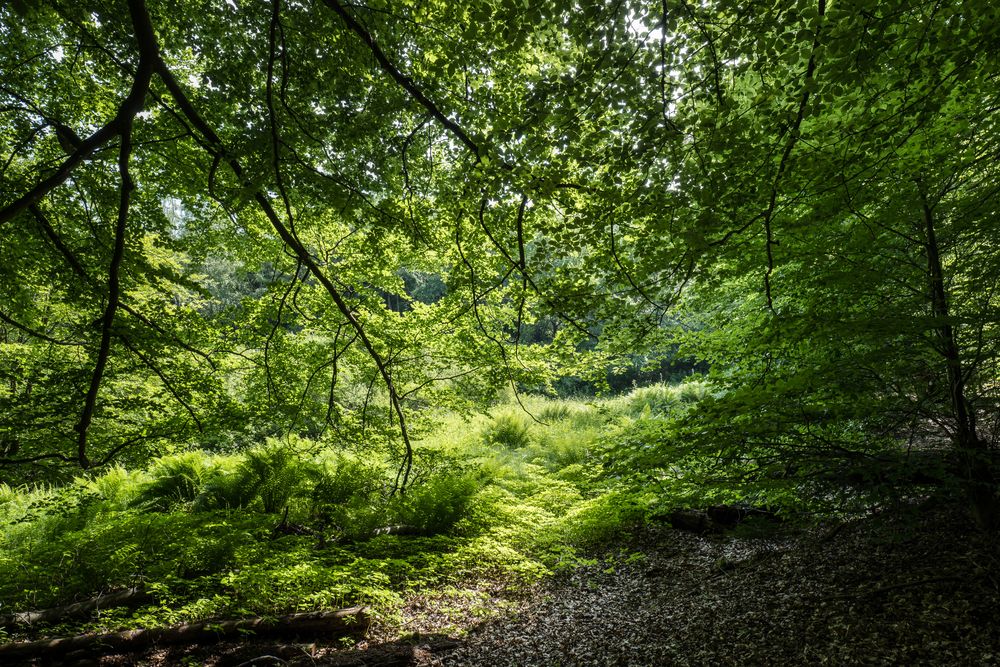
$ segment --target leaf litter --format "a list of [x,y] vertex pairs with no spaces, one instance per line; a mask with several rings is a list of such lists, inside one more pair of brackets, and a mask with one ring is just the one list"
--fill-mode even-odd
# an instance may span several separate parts
[[722,665],[1000,665],[1000,555],[996,539],[978,533],[961,509],[949,503],[931,503],[876,511],[868,517],[801,530],[780,528],[758,534],[697,535],[650,523],[624,542],[594,555],[587,565],[564,571],[534,587],[512,588],[507,580],[462,582],[443,592],[413,594],[397,618],[377,621],[366,639],[351,646],[332,644],[277,644],[255,641],[157,651],[140,656],[105,656],[91,665],[298,665],[468,667]]

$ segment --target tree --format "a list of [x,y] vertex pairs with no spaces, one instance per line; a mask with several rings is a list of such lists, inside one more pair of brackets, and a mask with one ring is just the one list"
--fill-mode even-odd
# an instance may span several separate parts
[[[518,3],[507,0],[346,5],[337,0],[264,2],[93,0],[86,3],[22,2],[3,8],[3,185],[0,224],[25,231],[3,249],[10,276],[0,303],[8,337],[8,443],[46,432],[19,460],[110,461],[155,419],[115,420],[109,406],[120,396],[123,414],[156,411],[175,438],[231,430],[233,422],[354,437],[377,411],[387,443],[400,454],[399,487],[407,483],[412,453],[409,422],[422,394],[457,402],[503,386],[539,386],[587,346],[609,356],[676,348],[711,365],[722,393],[664,437],[671,453],[720,462],[739,478],[802,484],[847,461],[883,461],[904,440],[949,437],[962,469],[955,473],[984,527],[996,524],[991,432],[982,423],[996,414],[993,282],[996,278],[994,179],[997,10],[985,3],[845,2]],[[224,258],[240,276],[271,269],[260,299],[219,306],[219,282],[197,274]],[[69,400],[37,361],[44,353],[61,363],[84,396],[74,421],[74,451],[68,449]],[[398,303],[415,275],[436,276],[435,298]],[[527,343],[526,330],[554,317],[552,341]],[[127,389],[144,367],[147,400]],[[51,293],[51,313],[32,297]]]
[[688,74],[686,103],[679,106],[675,122],[687,132],[669,161],[676,169],[651,197],[653,206],[678,182],[676,197],[685,199],[675,229],[704,271],[691,295],[689,321],[700,324],[686,343],[714,364],[715,377],[729,392],[690,417],[668,440],[671,454],[729,463],[730,481],[789,479],[802,490],[803,479],[827,477],[845,461],[868,467],[869,481],[882,474],[900,484],[899,470],[886,470],[900,442],[926,446],[945,435],[952,443],[957,465],[947,477],[964,487],[980,525],[992,528],[997,524],[997,495],[991,460],[996,437],[976,424],[996,415],[993,289],[998,265],[989,239],[997,234],[992,160],[995,149],[995,65],[986,54],[996,46],[992,10],[896,3],[871,10],[846,2],[828,6],[822,1],[808,6],[788,2],[753,15],[721,2],[691,16],[700,27],[680,50],[713,54],[699,70],[709,85]]
[[[205,431],[204,383],[229,384],[218,366],[248,379],[247,392],[262,386],[294,422],[320,371],[329,377],[325,422],[338,422],[338,376],[368,389],[361,410],[381,403],[401,440],[400,487],[406,484],[412,454],[404,406],[418,389],[467,377],[486,363],[500,372],[479,373],[484,383],[514,382],[547,366],[541,355],[519,348],[497,316],[516,312],[519,323],[530,320],[533,297],[527,294],[523,227],[527,205],[522,195],[518,216],[520,259],[515,261],[502,233],[485,225],[497,198],[512,196],[493,184],[488,151],[435,103],[398,65],[460,79],[455,65],[432,67],[439,36],[417,45],[407,32],[385,33],[385,48],[351,11],[333,0],[315,8],[281,1],[235,8],[225,3],[147,6],[138,0],[124,4],[18,3],[2,10],[8,39],[5,51],[5,193],[0,224],[37,227],[7,254],[25,259],[11,265],[6,324],[31,340],[31,349],[63,343],[39,329],[49,316],[35,311],[29,296],[37,289],[26,277],[54,270],[76,276],[54,296],[66,309],[60,327],[71,329],[68,343],[81,349],[73,372],[90,379],[74,427],[75,453],[68,452],[68,411],[32,451],[3,459],[5,464],[74,459],[83,467],[106,462],[135,442],[134,433],[121,434],[109,408],[119,373],[130,382],[136,370],[119,359],[137,360],[151,372],[151,392],[163,389],[182,409],[179,421]],[[205,284],[190,269],[203,259],[223,252],[254,273],[266,257],[282,277],[273,287],[272,310],[249,314],[262,335],[241,341],[201,305]],[[404,269],[449,274],[449,295],[401,314],[385,307],[384,294],[401,294]],[[52,414],[49,407],[27,421],[22,413],[7,426],[12,443]],[[394,21],[448,20],[445,5],[412,8]],[[302,333],[294,345],[297,360],[310,359],[309,372],[280,361],[289,333]],[[203,359],[208,365],[184,386],[163,360],[166,353],[190,373]],[[235,370],[230,355],[247,356],[246,343],[254,344],[253,363],[262,373]],[[456,175],[475,168],[479,177],[467,193],[452,194]],[[489,238],[497,252],[464,253],[463,246]],[[180,333],[180,313],[196,324],[190,338]],[[474,51],[483,62],[493,57],[486,43]],[[113,230],[101,222],[110,210],[116,210]],[[184,429],[155,434],[175,438],[193,433]],[[430,54],[425,61],[413,60],[414,48]],[[194,24],[178,19],[193,12],[201,18]],[[519,286],[508,280],[515,268],[523,279]],[[463,66],[466,77],[477,66],[472,58]],[[94,459],[92,439],[98,438],[101,455]],[[147,438],[148,420],[137,429]],[[478,37],[473,29],[459,44]]]

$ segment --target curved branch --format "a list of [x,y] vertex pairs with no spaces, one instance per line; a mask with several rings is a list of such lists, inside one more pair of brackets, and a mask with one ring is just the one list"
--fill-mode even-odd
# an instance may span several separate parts
[[169,379],[155,363],[148,357],[142,353],[124,336],[117,336],[123,345],[130,351],[148,368],[159,378],[164,386],[179,404],[183,407],[195,424],[198,431],[203,432],[203,425],[192,406],[186,401],[182,397],[177,389]]
[[416,85],[411,78],[403,74],[388,58],[369,31],[362,26],[337,0],[323,0],[323,2],[339,16],[348,28],[359,36],[367,45],[381,68],[387,73],[448,130],[479,159],[482,157],[480,147],[456,122],[448,118],[435,103],[428,98]]
[[818,13],[819,17],[804,78],[804,88],[793,125],[788,131],[789,137],[785,147],[772,186],[768,206],[762,215],[766,239],[765,243],[767,264],[764,279],[765,294],[768,309],[774,312],[773,304],[771,278],[774,268],[773,246],[777,244],[773,237],[772,218],[776,207],[778,188],[788,166],[789,158],[799,138],[801,126],[810,96],[809,84],[813,79],[816,67],[816,56],[826,8],[826,0],[818,0]]
[[18,465],[28,463],[34,463],[42,460],[55,459],[67,462],[72,462],[74,459],[58,453],[49,453],[37,456],[18,459],[7,459],[0,456],[0,466],[9,465]]
[[[367,45],[381,68],[403,88],[474,155],[478,163],[483,157],[482,149],[461,126],[446,116],[437,105],[424,94],[411,79],[402,73],[388,58],[369,31],[362,26],[337,0],[323,0],[344,22],[350,30],[357,34]],[[591,333],[586,327],[555,306],[550,300],[546,299],[526,269],[523,261],[519,262],[500,244],[484,223],[480,214],[480,221],[486,234],[512,267],[519,271],[523,279],[553,310],[558,316],[580,332],[589,337]],[[518,222],[523,221],[523,208],[527,195],[522,191],[522,206],[518,215]],[[561,188],[584,189],[573,184],[560,183],[555,186]],[[523,255],[523,230],[519,229],[519,252]],[[503,162],[502,167],[507,170],[513,169],[512,165]]]
[[[120,195],[114,242],[108,280],[108,301],[101,322],[101,338],[96,362],[80,419],[74,429],[78,432],[77,445],[77,460],[83,469],[92,465],[86,453],[88,432],[91,424],[101,383],[110,353],[112,331],[121,296],[120,270],[125,248],[126,226],[134,183],[129,172],[129,161],[131,156],[133,119],[142,109],[150,86],[154,64],[159,60],[159,52],[154,32],[143,0],[128,0],[128,6],[140,54],[140,59],[130,92],[120,106],[114,120],[96,133],[113,131],[121,136],[118,165],[120,178]],[[34,203],[49,190],[65,180],[71,171],[64,167],[74,159],[83,160],[84,145],[95,140],[93,136],[81,144],[77,151],[57,173],[65,172],[65,176],[46,189],[36,188],[38,195],[33,200],[27,195],[22,198],[23,208]],[[18,210],[13,205],[3,210],[13,216]],[[98,145],[94,144],[86,154],[90,154]],[[0,223],[6,219],[0,214]]]
[[[43,232],[56,249],[64,258],[74,272],[90,286],[97,287],[97,281],[92,278],[73,251],[67,246],[43,211],[36,205],[32,205],[30,209]],[[129,314],[154,331],[164,336],[181,348],[188,352],[204,359],[213,370],[217,370],[216,364],[209,354],[190,345],[182,340],[124,302],[119,302],[119,308]]]
[[97,150],[116,137],[131,131],[132,120],[143,108],[153,72],[153,65],[158,57],[158,48],[154,32],[143,0],[127,0],[140,56],[138,67],[128,94],[119,106],[114,118],[78,144],[75,151],[48,177],[39,182],[25,194],[0,210],[0,225],[6,223],[25,209],[38,202],[50,191],[68,180],[74,170]]
[[30,336],[56,345],[65,346],[79,346],[82,344],[74,341],[62,341],[35,330],[17,321],[2,311],[0,311],[0,321],[1,321],[21,331]]
[[74,429],[78,432],[77,445],[77,460],[82,468],[88,468],[91,464],[86,452],[88,433],[96,406],[97,398],[105,369],[109,358],[114,321],[119,306],[121,293],[120,278],[120,269],[124,255],[126,228],[131,199],[131,194],[135,186],[130,174],[128,165],[131,153],[131,141],[132,123],[129,117],[122,131],[119,158],[120,188],[120,196],[112,256],[109,269],[108,288],[108,301],[101,322],[101,338],[96,362],[80,419]]
[[[402,482],[394,490],[405,490],[412,467],[413,450],[402,405],[402,400],[387,364],[352,309],[331,279],[321,268],[316,260],[302,242],[280,218],[267,195],[258,188],[254,193],[253,198],[279,237],[323,287],[337,308],[344,316],[374,363],[388,391],[392,408],[400,424],[400,430],[406,455],[400,469]],[[245,176],[242,165],[237,158],[227,151],[220,137],[199,114],[162,59],[157,59],[156,70],[181,112],[196,129],[203,135],[214,154],[221,155],[239,181],[248,187],[252,187]]]

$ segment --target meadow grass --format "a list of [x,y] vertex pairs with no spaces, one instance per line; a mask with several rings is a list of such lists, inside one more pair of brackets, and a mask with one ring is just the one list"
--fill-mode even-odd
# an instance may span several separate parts
[[[601,401],[529,397],[478,416],[440,415],[437,428],[417,442],[413,482],[405,494],[391,495],[396,466],[383,454],[325,450],[305,441],[271,442],[240,453],[180,452],[154,460],[142,471],[115,467],[61,487],[0,488],[0,602],[4,611],[50,607],[110,590],[141,584],[154,593],[154,603],[133,612],[115,611],[73,629],[88,630],[147,626],[225,616],[272,614],[365,604],[390,617],[410,593],[437,591],[477,577],[500,577],[515,587],[573,563],[577,551],[612,541],[644,518],[646,501],[601,476],[607,438],[624,424],[697,400],[708,389],[659,385]],[[403,526],[399,534],[377,534],[388,526]]]

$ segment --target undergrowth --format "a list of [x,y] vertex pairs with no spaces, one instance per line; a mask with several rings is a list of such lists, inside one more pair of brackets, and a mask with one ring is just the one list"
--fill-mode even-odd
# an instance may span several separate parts
[[317,449],[315,443],[273,441],[234,455],[191,450],[159,458],[143,470],[112,468],[61,487],[12,488],[0,483],[0,613],[55,606],[138,584],[152,593],[154,602],[134,611],[114,610],[68,629],[75,631],[144,627],[201,619],[319,610],[363,603],[389,619],[408,595],[456,586],[471,579],[490,577],[517,588],[573,564],[585,550],[614,541],[644,519],[652,502],[650,494],[627,488],[606,471],[607,445],[638,420],[647,420],[705,396],[706,388],[658,386],[636,390],[631,395],[588,402],[525,397],[525,409],[509,406],[471,420],[444,414],[437,429],[418,444],[412,482],[405,494],[391,494],[396,467],[379,456]]

